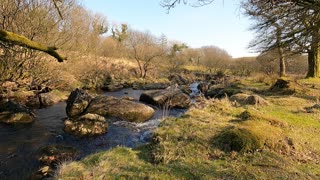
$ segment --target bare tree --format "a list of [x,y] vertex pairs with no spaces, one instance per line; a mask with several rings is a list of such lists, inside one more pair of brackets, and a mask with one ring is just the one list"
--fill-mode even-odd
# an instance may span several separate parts
[[215,0],[164,0],[161,2],[161,6],[167,9],[168,10],[169,10],[177,6],[177,5],[182,3],[183,4],[188,4],[189,2],[189,5],[196,6],[202,6],[210,4]]
[[165,46],[166,46],[165,42],[161,41],[161,39],[155,37],[149,33],[145,32],[133,31],[132,30],[128,32],[128,37],[126,40],[126,44],[128,51],[129,57],[133,59],[137,62],[139,70],[139,76],[143,78],[147,77],[147,72],[150,70],[152,65],[155,60],[165,55]]
[[220,70],[226,69],[231,59],[231,56],[224,50],[215,46],[204,46],[199,49],[200,52],[201,50],[202,58],[201,63],[208,69],[210,73]]
[[279,53],[275,50],[271,50],[269,51],[261,53],[257,58],[257,61],[259,65],[259,70],[267,75],[272,75],[279,71],[279,67],[280,67],[277,61],[279,58]]
[[188,46],[184,43],[172,42],[172,44],[169,51],[171,51],[170,52],[167,57],[169,65],[169,71],[170,73],[175,72],[177,72],[182,65],[186,62],[185,59],[184,51],[188,49]]

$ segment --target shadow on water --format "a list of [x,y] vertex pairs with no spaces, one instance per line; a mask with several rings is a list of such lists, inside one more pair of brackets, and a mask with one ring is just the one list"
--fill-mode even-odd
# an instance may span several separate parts
[[[116,146],[134,147],[149,141],[152,130],[156,128],[160,122],[160,120],[164,115],[179,116],[187,110],[178,109],[164,110],[158,109],[152,119],[144,123],[130,123],[122,121],[114,122],[109,124],[108,133],[97,137],[83,138],[78,138],[68,134],[63,131],[63,121],[67,116],[65,111],[66,103],[62,102],[43,109],[36,110],[37,117],[34,123],[29,125],[15,126],[0,124],[0,179],[26,179],[42,165],[38,161],[41,149],[47,145],[56,144],[71,146],[79,151],[79,158],[98,151],[109,149]],[[125,89],[115,92],[108,92],[103,94],[118,97],[128,96],[132,97],[137,101],[143,91],[140,90]]]

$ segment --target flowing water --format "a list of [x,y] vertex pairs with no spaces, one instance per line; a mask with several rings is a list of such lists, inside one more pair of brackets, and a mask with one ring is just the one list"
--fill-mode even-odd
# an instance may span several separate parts
[[[160,119],[167,115],[178,116],[184,113],[187,110],[178,109],[164,110],[158,109],[152,119],[144,123],[130,123],[121,121],[109,124],[108,133],[97,137],[83,138],[78,138],[68,134],[63,131],[63,121],[67,116],[65,111],[66,103],[62,102],[46,108],[37,110],[36,111],[37,118],[34,123],[27,125],[8,125],[0,124],[0,179],[28,179],[32,173],[36,171],[41,165],[38,161],[41,149],[48,145],[57,144],[71,146],[79,151],[79,158],[98,151],[109,149],[116,146],[134,147],[149,141],[151,132],[158,126]],[[124,89],[119,91],[105,93],[103,94],[117,97],[129,96],[138,100],[142,92],[141,90]]]

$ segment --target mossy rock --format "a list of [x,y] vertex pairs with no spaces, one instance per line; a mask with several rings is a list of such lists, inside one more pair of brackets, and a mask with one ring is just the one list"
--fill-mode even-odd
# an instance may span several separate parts
[[75,135],[80,137],[100,135],[106,133],[108,129],[108,124],[103,116],[102,116],[95,114],[89,114],[89,113],[74,119],[66,119],[64,122],[65,127],[64,129],[67,133]]
[[267,105],[269,104],[268,101],[261,97],[257,95],[250,95],[252,96],[248,96],[245,101],[245,104],[250,105]]
[[80,116],[85,110],[88,106],[92,99],[93,99],[90,94],[88,94],[85,90],[79,89],[78,88],[71,92],[67,100],[66,112],[68,116],[68,117],[72,117],[72,118]]
[[16,103],[16,102],[9,101],[0,105],[0,122],[2,122],[8,124],[26,124],[31,123],[34,121],[35,117],[34,113],[30,109],[25,106],[21,104]]
[[229,97],[230,101],[239,103],[240,104],[245,104],[247,99],[250,95],[243,93],[239,93],[234,95],[233,94],[230,98]]
[[216,145],[223,150],[229,152],[233,151],[242,152],[253,152],[258,149],[262,147],[263,143],[264,142],[261,142],[260,138],[248,130],[244,128],[239,128],[233,127],[225,130],[220,134],[214,138],[215,142],[215,146]]
[[320,111],[320,104],[316,104],[310,107],[307,107],[303,108],[307,111],[305,112],[312,113]]
[[144,102],[150,104],[164,106],[162,107],[180,108],[185,109],[190,107],[191,100],[189,96],[181,91],[181,90],[172,89],[169,89],[165,90],[152,90],[144,91],[141,95],[139,99],[139,101]]
[[278,79],[275,83],[271,88],[271,90],[274,89],[279,88],[280,89],[289,88],[289,86],[290,82],[288,80],[282,79]]
[[270,92],[277,93],[283,95],[291,95],[296,93],[298,89],[301,89],[297,84],[289,80],[280,78],[282,79],[279,79],[271,86],[269,90]]
[[226,97],[226,96],[230,97],[234,95],[235,94],[241,93],[243,92],[239,89],[241,88],[231,86],[230,87],[220,88],[213,88],[209,89],[205,95],[207,97],[212,98],[216,98],[220,99]]

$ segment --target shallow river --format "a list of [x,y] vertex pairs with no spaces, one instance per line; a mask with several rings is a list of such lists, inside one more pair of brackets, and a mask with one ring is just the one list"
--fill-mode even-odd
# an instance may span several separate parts
[[[172,109],[168,111],[164,111],[160,109],[157,110],[153,118],[147,122],[138,124],[125,122],[116,122],[109,125],[108,133],[97,137],[83,138],[78,138],[65,133],[63,130],[63,121],[67,116],[65,111],[66,103],[62,102],[47,108],[36,110],[37,117],[34,123],[27,125],[15,126],[0,124],[0,179],[26,179],[41,166],[37,159],[39,158],[40,150],[47,145],[56,144],[71,146],[77,149],[80,153],[78,159],[95,152],[108,149],[120,145],[122,146],[133,147],[146,142],[150,139],[150,132],[158,126],[160,119],[167,115],[178,116],[184,113],[186,110],[176,109]],[[140,90],[124,89],[119,91],[104,93],[104,95],[109,95],[117,97],[129,96],[138,100],[142,91]]]

